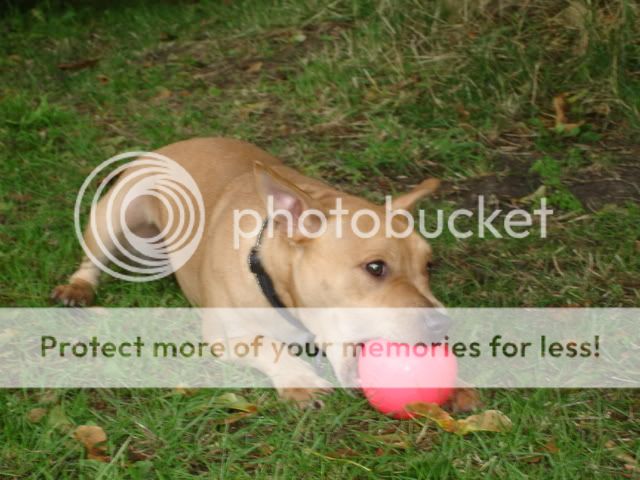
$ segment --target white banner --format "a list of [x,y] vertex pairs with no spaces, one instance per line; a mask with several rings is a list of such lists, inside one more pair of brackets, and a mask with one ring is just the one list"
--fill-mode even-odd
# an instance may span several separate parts
[[[569,388],[640,388],[640,309],[449,309],[446,314],[452,319],[448,329],[442,313],[427,309],[306,309],[282,311],[274,309],[68,309],[0,309],[0,388],[38,387],[253,387],[306,388],[329,385],[339,388],[359,388],[358,363],[362,361],[362,343],[371,339],[389,339],[390,350],[381,349],[377,354],[403,369],[402,355],[421,356],[428,362],[430,353],[446,345],[446,354],[455,357],[460,385],[482,388],[527,388],[540,387]],[[441,387],[439,378],[415,378],[418,386]],[[390,378],[384,386],[400,387]]]

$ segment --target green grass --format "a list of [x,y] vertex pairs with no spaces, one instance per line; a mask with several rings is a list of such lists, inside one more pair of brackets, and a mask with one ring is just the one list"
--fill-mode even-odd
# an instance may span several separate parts
[[[138,3],[109,7],[59,7],[47,2],[33,8],[7,8],[0,21],[0,306],[45,307],[50,289],[72,273],[80,254],[73,231],[72,212],[77,190],[93,167],[116,152],[152,148],[193,136],[227,135],[253,141],[310,175],[324,178],[346,190],[375,199],[432,175],[447,181],[443,195],[422,207],[452,209],[467,201],[452,189],[496,196],[502,205],[532,206],[524,198],[544,186],[555,210],[548,238],[455,240],[447,235],[432,242],[440,265],[432,283],[437,295],[450,306],[638,306],[640,299],[640,217],[637,162],[640,119],[640,7],[634,2],[477,2],[434,1],[429,3],[350,0],[303,2]],[[373,413],[361,399],[339,392],[330,397],[324,410],[301,412],[277,401],[272,391],[248,391],[243,394],[259,406],[258,414],[229,425],[218,424],[230,413],[214,403],[219,391],[202,390],[188,396],[169,391],[61,390],[55,400],[44,405],[39,391],[0,391],[0,478],[252,478],[618,478],[633,474],[621,453],[640,459],[640,404],[634,391],[483,391],[485,403],[506,413],[514,422],[514,431],[504,434],[474,434],[461,439],[415,421],[397,422]],[[113,307],[187,306],[173,278],[144,285],[106,280],[100,289],[98,304]],[[47,417],[37,423],[27,422],[26,413],[39,405],[51,411],[57,404],[73,424],[96,423],[107,431],[111,465],[84,460],[81,448]],[[572,132],[554,128],[552,100],[566,93],[569,121],[582,124]],[[61,71],[59,64],[99,58],[94,67]],[[586,179],[595,182],[592,189],[581,187]]]

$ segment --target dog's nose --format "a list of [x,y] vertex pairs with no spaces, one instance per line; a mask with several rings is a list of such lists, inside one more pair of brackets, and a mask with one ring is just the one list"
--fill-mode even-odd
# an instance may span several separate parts
[[430,341],[435,342],[442,341],[450,329],[452,322],[451,318],[447,315],[436,310],[430,310],[427,314],[425,321],[427,329],[427,334]]

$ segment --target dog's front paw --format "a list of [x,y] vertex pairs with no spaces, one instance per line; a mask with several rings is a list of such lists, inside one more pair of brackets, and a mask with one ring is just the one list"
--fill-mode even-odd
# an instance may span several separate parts
[[80,280],[75,280],[72,283],[55,287],[51,294],[51,299],[70,307],[79,306],[88,306],[92,304],[95,295],[93,287],[87,282]]
[[[333,390],[332,385],[327,381],[313,373],[307,373],[295,378],[295,381],[286,382],[287,387],[280,387],[276,386],[279,395],[282,399],[294,402],[299,408],[314,408],[318,409],[324,406],[322,398]],[[295,384],[304,385],[300,387],[290,386]],[[281,384],[285,384],[283,381]]]
[[279,395],[282,399],[294,402],[299,407],[304,409],[308,408],[319,409],[323,407],[324,403],[321,397],[331,392],[333,390],[329,387],[327,388],[284,388],[278,390]]
[[483,406],[479,393],[476,389],[468,388],[456,388],[446,405],[447,409],[454,413],[463,412],[469,412],[478,409]]

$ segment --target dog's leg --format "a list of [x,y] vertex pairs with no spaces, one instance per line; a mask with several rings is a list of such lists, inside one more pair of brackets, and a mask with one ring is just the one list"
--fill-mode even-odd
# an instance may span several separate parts
[[323,405],[321,397],[332,390],[331,384],[326,380],[320,377],[309,363],[289,353],[286,344],[274,339],[264,338],[260,355],[242,359],[244,364],[257,369],[268,376],[281,398],[292,401],[302,408],[317,408]]
[[[323,405],[321,397],[332,390],[332,384],[318,375],[310,364],[289,352],[285,343],[268,337],[240,337],[226,340],[226,344],[224,359],[239,365],[257,369],[268,377],[281,398],[292,401],[298,406],[304,408],[317,408]],[[247,355],[238,356],[232,352],[249,351]],[[260,348],[254,347],[258,338],[260,343]]]
[[[96,260],[106,265],[110,262],[107,253],[114,255],[117,249],[114,240],[114,236],[122,243],[122,237],[123,227],[120,216],[124,194],[120,192],[112,201],[110,216],[107,216],[107,208],[115,190],[111,189],[92,209],[95,220],[95,232],[88,224],[83,236],[86,246]],[[52,291],[51,298],[60,302],[67,306],[87,306],[93,302],[101,271],[99,267],[85,254],[78,269],[70,276],[68,284],[59,285]],[[132,232],[149,225],[149,201],[142,196],[132,201],[127,207],[124,221]]]

